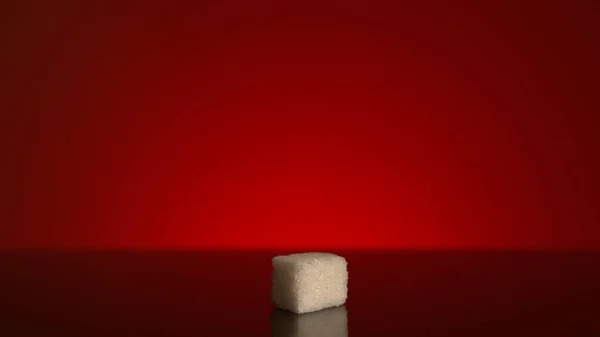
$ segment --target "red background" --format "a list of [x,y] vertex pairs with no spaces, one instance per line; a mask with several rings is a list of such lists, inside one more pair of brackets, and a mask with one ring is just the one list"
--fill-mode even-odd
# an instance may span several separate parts
[[218,1],[191,3],[26,2],[14,0],[0,7],[2,27],[0,38],[3,212],[0,216],[0,247],[61,248],[450,248],[600,248],[599,210],[599,112],[598,87],[600,50],[598,40],[598,2],[556,1],[389,2],[367,1]]

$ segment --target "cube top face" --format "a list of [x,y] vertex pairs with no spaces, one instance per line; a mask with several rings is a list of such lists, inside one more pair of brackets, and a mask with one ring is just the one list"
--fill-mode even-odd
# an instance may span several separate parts
[[347,284],[348,280],[347,263],[343,257],[328,253],[305,253],[273,257],[272,294],[273,303],[280,308],[297,313],[303,313],[315,311],[344,304],[347,298]]
[[296,266],[301,266],[314,264],[335,263],[346,263],[346,260],[342,257],[334,254],[328,253],[312,252],[314,253],[303,253],[293,254],[287,255],[277,256],[273,258],[273,264],[288,264]]

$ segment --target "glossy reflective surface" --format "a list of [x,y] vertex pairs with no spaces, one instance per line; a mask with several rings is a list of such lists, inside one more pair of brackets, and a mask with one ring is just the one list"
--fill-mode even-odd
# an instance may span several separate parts
[[299,317],[274,309],[269,300],[271,257],[286,252],[70,252],[0,253],[0,336],[272,336],[276,337],[345,336],[600,336],[600,253],[586,252],[335,252],[345,256],[349,263],[349,300],[344,307]]

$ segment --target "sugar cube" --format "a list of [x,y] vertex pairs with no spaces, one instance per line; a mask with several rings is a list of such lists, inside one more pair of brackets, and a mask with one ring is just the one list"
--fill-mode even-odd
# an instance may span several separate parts
[[299,314],[316,311],[344,304],[347,298],[348,273],[346,260],[342,257],[331,253],[302,253],[273,257],[272,262],[273,266],[271,299],[276,307]]

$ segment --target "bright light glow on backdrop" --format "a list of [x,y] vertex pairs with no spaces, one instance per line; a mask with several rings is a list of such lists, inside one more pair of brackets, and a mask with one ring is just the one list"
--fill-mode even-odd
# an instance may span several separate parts
[[600,247],[598,204],[598,79],[597,5],[520,1],[420,4],[368,1],[319,2],[207,1],[187,6],[161,3],[24,3],[2,4],[3,124],[3,175],[5,196],[0,247],[166,248],[287,248],[310,247],[357,248],[531,247]]

